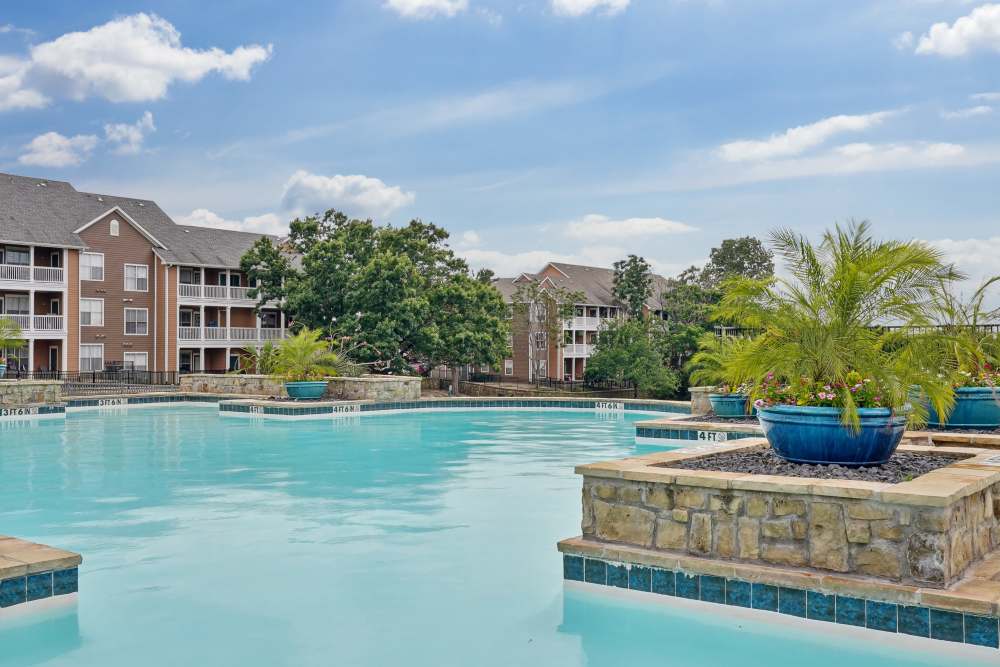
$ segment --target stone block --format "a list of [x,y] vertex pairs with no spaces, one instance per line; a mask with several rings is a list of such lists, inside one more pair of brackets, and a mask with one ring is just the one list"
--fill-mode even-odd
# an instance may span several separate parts
[[705,513],[696,513],[691,516],[690,527],[690,531],[689,550],[695,553],[702,554],[707,554],[711,553],[712,547],[712,515]]
[[778,517],[790,515],[801,516],[806,513],[806,503],[802,500],[792,499],[781,496],[774,499],[772,509],[773,515]]
[[894,548],[886,546],[868,546],[858,548],[854,555],[855,568],[859,573],[896,580],[901,577],[900,555]]
[[866,520],[870,521],[875,520],[883,520],[895,518],[893,509],[871,502],[859,502],[847,504],[848,516],[853,519]]
[[653,512],[635,507],[608,504],[602,501],[595,500],[593,504],[594,512],[594,533],[598,539],[628,543],[647,547],[652,545],[655,516]]
[[673,496],[671,491],[667,485],[663,484],[652,484],[647,487],[646,491],[645,504],[651,507],[662,510],[671,510],[673,507]]
[[660,519],[656,521],[656,536],[655,547],[661,549],[678,550],[682,550],[686,549],[687,543],[687,524],[683,523],[678,523],[670,520]]
[[916,519],[916,527],[922,531],[939,532],[944,532],[949,529],[950,519],[950,513],[945,510],[939,510],[922,509],[917,512]]
[[738,533],[739,555],[740,559],[757,560],[760,556],[760,546],[759,542],[760,528],[760,521],[749,517],[742,517],[738,519]]
[[872,533],[876,538],[891,541],[897,542],[904,539],[904,528],[891,520],[882,520],[880,521],[874,521],[870,522],[870,528]]
[[920,582],[937,585],[944,584],[948,580],[947,565],[947,553],[950,545],[946,538],[945,534],[937,532],[924,532],[911,534],[906,543],[905,554],[911,577]]
[[709,509],[713,511],[720,512],[727,514],[735,515],[739,514],[743,506],[744,500],[742,496],[724,495],[715,495],[710,497],[709,502]]
[[791,526],[793,538],[797,540],[806,539],[808,528],[808,524],[806,520],[801,518],[796,518],[791,520],[790,524]]
[[761,522],[761,533],[764,538],[773,539],[792,539],[793,535],[791,522],[787,520],[781,520],[769,519]]
[[706,507],[708,495],[706,491],[699,489],[687,487],[680,487],[675,492],[674,500],[677,507],[691,509],[702,509]]
[[841,505],[830,503],[812,503],[809,525],[809,542],[810,566],[842,572],[849,571],[849,559],[846,529]]
[[759,495],[748,495],[746,505],[746,513],[748,517],[755,518],[762,518],[767,516],[769,507],[769,500],[767,496]]
[[689,519],[689,514],[688,510],[684,509],[674,509],[671,513],[673,520],[680,523],[687,523]]
[[723,520],[719,520],[715,522],[714,554],[721,558],[732,558],[736,552],[737,535],[736,534],[736,522],[730,518]]
[[871,539],[871,531],[869,522],[864,521],[847,519],[845,523],[847,540],[851,543],[867,544]]
[[760,559],[773,564],[800,567],[808,564],[808,557],[804,545],[800,544],[772,543],[763,543],[760,548]]

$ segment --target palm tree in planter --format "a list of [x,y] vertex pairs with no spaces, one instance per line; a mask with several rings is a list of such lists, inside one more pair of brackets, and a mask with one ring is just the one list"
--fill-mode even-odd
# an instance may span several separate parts
[[859,466],[885,463],[895,450],[908,423],[914,427],[926,422],[929,406],[923,401],[909,401],[917,390],[938,413],[946,414],[954,402],[950,379],[955,365],[940,343],[941,334],[927,327],[939,287],[962,277],[936,250],[920,242],[876,241],[871,236],[868,222],[855,223],[826,232],[817,246],[789,229],[773,232],[770,243],[782,259],[787,276],[760,280],[738,278],[728,281],[715,315],[761,332],[734,354],[729,366],[734,377],[754,380],[753,395],[763,430],[776,453],[793,462]]
[[732,363],[737,351],[747,344],[748,339],[744,337],[728,336],[718,336],[708,331],[698,340],[698,350],[691,358],[686,366],[690,373],[689,381],[691,386],[702,385],[715,387],[716,391],[708,395],[715,416],[731,418],[744,417],[751,410],[749,392],[752,385],[743,381],[732,383],[734,372]]
[[24,345],[23,334],[21,329],[13,319],[4,317],[0,317],[0,380],[5,376],[7,368],[7,361],[4,355],[5,350],[16,349]]
[[946,333],[940,340],[954,360],[957,372],[954,376],[955,406],[949,415],[930,409],[929,423],[934,426],[946,426],[950,428],[971,428],[976,429],[1000,427],[1000,340],[997,333],[981,325],[993,323],[1000,315],[1000,308],[987,309],[984,304],[989,288],[1000,281],[999,275],[984,282],[968,301],[963,301],[945,286],[940,289],[934,303],[935,322]]
[[273,366],[273,374],[284,381],[287,394],[294,399],[319,399],[324,395],[327,385],[325,378],[341,375],[349,364],[330,349],[329,343],[321,338],[321,331],[304,328],[295,335],[282,341],[278,347]]

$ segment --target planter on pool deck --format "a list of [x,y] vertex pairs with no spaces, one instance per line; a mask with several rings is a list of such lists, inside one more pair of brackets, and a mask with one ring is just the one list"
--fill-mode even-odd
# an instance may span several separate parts
[[0,363],[0,379],[4,378],[5,376],[7,366],[4,364]]
[[930,426],[958,429],[964,428],[973,429],[990,429],[1000,427],[1000,388],[982,387],[961,387],[955,389],[955,405],[946,422],[942,422],[936,412],[931,407],[928,422]]
[[743,417],[747,416],[747,405],[749,397],[745,394],[735,394],[737,393],[723,394],[714,393],[708,395],[715,415],[719,417]]
[[327,382],[325,381],[312,381],[286,382],[285,387],[289,397],[298,400],[314,400],[322,398],[326,392]]
[[758,409],[758,417],[769,443],[778,455],[792,462],[814,464],[837,464],[847,466],[877,465],[886,462],[895,451],[902,437],[906,422],[906,415],[894,414],[887,408],[859,408],[860,430],[856,432],[842,425],[840,408],[781,405]]

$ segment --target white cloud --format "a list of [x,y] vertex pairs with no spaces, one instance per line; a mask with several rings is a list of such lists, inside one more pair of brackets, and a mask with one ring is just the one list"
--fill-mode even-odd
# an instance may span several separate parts
[[974,101],[995,102],[1000,102],[1000,92],[985,92],[981,93],[970,95],[970,99]]
[[135,124],[104,124],[105,138],[110,144],[116,145],[113,152],[117,154],[136,154],[141,150],[146,134],[156,131],[151,111],[146,111]]
[[38,136],[25,146],[27,151],[18,158],[19,162],[27,165],[47,167],[64,167],[78,165],[87,159],[99,141],[95,135],[78,135],[71,137],[67,137],[55,132],[49,132]]
[[915,52],[919,54],[932,54],[948,57],[958,57],[977,50],[987,50],[1000,51],[1000,4],[985,4],[974,9],[968,15],[961,17],[950,25],[946,22],[940,22],[931,26],[918,42]]
[[403,17],[418,19],[427,19],[439,16],[451,17],[468,9],[468,0],[386,0],[385,7],[394,11]]
[[895,37],[892,41],[893,46],[898,50],[904,51],[912,48],[915,39],[913,33],[909,31],[906,31]]
[[254,66],[270,58],[272,47],[259,45],[239,46],[229,53],[216,47],[201,50],[183,46],[180,33],[171,23],[154,14],[141,13],[115,19],[86,31],[67,33],[53,40],[33,46],[28,59],[20,61],[18,68],[12,72],[0,67],[0,109],[37,108],[46,104],[50,95],[61,95],[80,100],[93,96],[102,97],[113,102],[135,102],[155,100],[165,97],[170,86],[176,82],[195,83],[214,71],[231,80],[248,80]]
[[856,132],[863,131],[878,125],[895,112],[891,111],[882,111],[874,113],[861,115],[839,115],[827,118],[811,124],[791,128],[780,134],[775,134],[765,140],[743,140],[723,144],[718,152],[724,160],[732,162],[766,160],[797,155],[820,145],[835,135],[846,132]]
[[572,238],[588,240],[645,238],[697,231],[695,227],[679,222],[657,217],[645,218],[612,219],[606,216],[595,214],[589,214],[578,220],[569,222],[566,226],[566,235]]
[[249,216],[241,220],[235,220],[227,219],[207,209],[199,208],[184,216],[175,216],[174,219],[178,224],[195,226],[216,228],[276,235],[283,235],[288,233],[288,222],[272,212],[257,216]]
[[[955,263],[958,269],[967,274],[968,280],[963,288],[967,297],[986,279],[998,274],[997,258],[1000,254],[1000,235],[988,238],[950,239],[941,239],[928,241],[929,244],[938,248],[945,254],[948,261]],[[994,290],[994,298],[998,291]]]
[[415,199],[415,193],[405,192],[398,186],[389,186],[379,179],[362,175],[344,175],[324,176],[298,170],[290,178],[285,186],[282,202],[283,208],[304,213],[321,211],[333,207],[349,214],[382,218],[387,217],[397,210],[412,203]]
[[460,238],[460,243],[465,246],[470,247],[477,246],[481,243],[481,239],[478,233],[472,230],[464,231]]
[[630,0],[551,0],[551,6],[554,13],[564,16],[578,17],[598,10],[607,15],[613,15],[625,10],[630,5]]
[[957,120],[964,119],[991,114],[993,111],[992,107],[985,105],[979,105],[975,106],[951,111],[945,111],[941,113],[942,118],[949,120]]

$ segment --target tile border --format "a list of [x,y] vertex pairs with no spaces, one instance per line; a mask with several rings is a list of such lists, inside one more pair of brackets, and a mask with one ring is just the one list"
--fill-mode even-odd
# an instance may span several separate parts
[[0,580],[0,609],[5,609],[10,607],[56,596],[78,593],[79,577],[77,567],[59,570],[49,570],[41,572],[21,575]]

